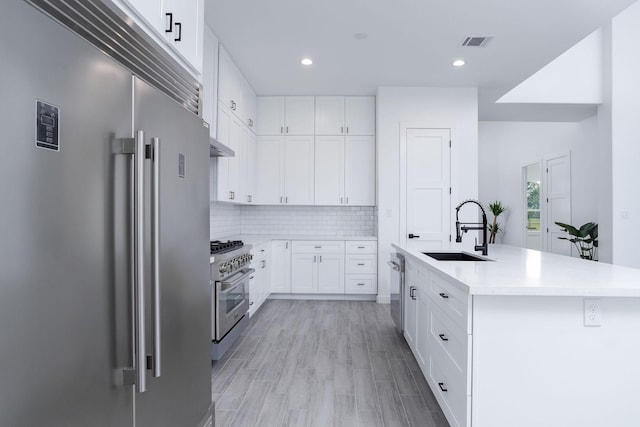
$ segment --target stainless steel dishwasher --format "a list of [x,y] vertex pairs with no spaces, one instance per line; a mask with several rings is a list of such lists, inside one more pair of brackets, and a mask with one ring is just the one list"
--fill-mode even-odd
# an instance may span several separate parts
[[405,259],[403,255],[396,253],[391,253],[390,260],[386,263],[391,267],[390,296],[390,310],[393,320],[401,334],[404,332],[404,314],[405,270]]

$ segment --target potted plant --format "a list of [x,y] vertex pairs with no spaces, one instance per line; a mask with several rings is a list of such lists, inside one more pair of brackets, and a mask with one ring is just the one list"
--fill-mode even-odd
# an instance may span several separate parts
[[558,222],[554,222],[566,232],[572,237],[566,237],[562,236],[557,238],[563,240],[568,240],[574,244],[581,258],[589,260],[597,260],[598,236],[598,224],[593,222],[588,222],[577,228],[568,224]]
[[497,222],[497,217],[507,209],[502,205],[500,201],[495,201],[489,204],[489,210],[494,214],[493,223],[488,225],[488,230],[490,234],[489,243],[495,243],[497,233],[502,231],[500,223]]

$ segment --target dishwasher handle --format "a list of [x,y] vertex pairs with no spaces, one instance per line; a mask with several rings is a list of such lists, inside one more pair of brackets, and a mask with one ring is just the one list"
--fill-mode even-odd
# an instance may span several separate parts
[[400,271],[400,265],[397,263],[393,261],[387,261],[387,263],[392,269],[392,270],[396,271]]

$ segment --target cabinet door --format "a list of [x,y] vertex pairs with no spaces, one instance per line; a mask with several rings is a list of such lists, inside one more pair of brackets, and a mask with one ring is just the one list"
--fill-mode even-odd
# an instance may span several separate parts
[[345,286],[344,265],[345,259],[344,254],[318,254],[317,271],[318,293],[341,294],[345,294]]
[[166,26],[168,25],[168,18],[165,23],[165,17],[163,10],[162,3],[154,0],[125,0],[136,12],[136,14],[152,28],[160,34],[164,34]]
[[231,110],[233,106],[232,102],[235,67],[224,47],[220,46],[219,51],[218,93],[218,101],[227,108]]
[[245,79],[243,79],[242,97],[243,97],[242,105],[242,109],[243,121],[246,126],[254,132],[255,132],[256,110],[256,95],[253,89]]
[[238,198],[237,202],[244,203],[255,203],[255,179],[256,149],[256,142],[255,135],[247,127],[242,126],[241,172],[242,178],[241,192],[242,196]]
[[426,277],[421,277],[415,294],[417,299],[418,300],[414,301],[416,309],[416,322],[415,345],[415,356],[420,366],[424,369],[428,366],[429,346],[428,346],[430,331],[428,286]]
[[[229,164],[230,158],[222,157],[217,157],[217,201],[231,201],[232,199],[229,190]],[[219,103],[218,108],[218,115],[217,138],[219,141],[228,146],[230,146],[232,114],[229,110]]]
[[274,240],[272,243],[272,251],[271,256],[272,260],[271,265],[271,273],[270,290],[274,293],[289,293],[292,291],[291,286],[291,242]]
[[[270,252],[265,258],[260,268],[262,274],[260,292],[260,300],[259,307],[263,304],[270,295],[270,289],[271,267],[272,262]],[[271,248],[268,245],[267,248]]]
[[416,302],[417,282],[417,270],[415,266],[407,262],[406,264],[405,277],[404,317],[404,336],[409,346],[415,353],[417,318],[417,306]]
[[217,128],[217,120],[216,116],[217,108],[218,46],[218,40],[213,32],[207,27],[205,27],[203,46],[203,65],[202,82],[203,86],[202,107],[202,117],[209,125],[210,136],[216,138]]
[[344,96],[317,96],[315,100],[315,119],[316,135],[342,135],[345,133],[344,112]]
[[375,97],[369,96],[347,96],[345,99],[345,131],[347,135],[375,135]]
[[257,123],[256,130],[258,135],[280,135],[284,134],[285,110],[285,98],[282,96],[262,96],[257,98]]
[[342,205],[344,202],[344,176],[345,172],[344,149],[344,137],[340,136],[317,136],[315,140],[315,192],[314,196],[316,205]]
[[314,136],[285,136],[284,177],[284,189],[285,203],[289,204],[304,205],[314,205]]
[[344,155],[345,159],[344,174],[344,188],[345,204],[360,206],[375,206],[375,137],[371,136],[361,136],[359,137],[346,137]]
[[198,74],[202,72],[202,52],[204,29],[204,0],[164,0],[164,13],[173,13],[173,31],[166,34],[170,44],[174,45],[178,51],[194,69]]
[[252,317],[258,307],[258,303],[260,282],[260,274],[257,269],[250,277],[249,286],[249,316]]
[[242,147],[243,127],[238,118],[232,115],[230,123],[230,137],[228,146],[235,152],[235,157],[228,157],[229,169],[229,175],[228,188],[231,193],[232,200],[239,203],[243,201],[241,195],[242,194],[240,186],[242,181],[242,164],[243,152]]
[[314,96],[287,96],[285,99],[285,133],[288,135],[314,135]]
[[274,205],[284,202],[284,191],[283,187],[284,171],[283,158],[284,160],[284,137],[280,136],[258,136],[256,144],[256,156],[257,160],[256,169],[256,202],[260,204]]
[[309,254],[301,254],[293,253],[291,259],[291,291],[294,293],[316,293],[318,289],[317,278],[317,255]]

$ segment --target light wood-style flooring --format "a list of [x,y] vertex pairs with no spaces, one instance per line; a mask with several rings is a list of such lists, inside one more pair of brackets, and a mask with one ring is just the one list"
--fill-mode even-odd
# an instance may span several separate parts
[[245,333],[221,360],[213,363],[212,376],[213,398],[216,406],[215,427],[237,426],[241,427],[268,426],[370,427],[381,426],[449,427],[408,346],[395,327],[389,314],[389,306],[359,301],[316,301],[268,300],[253,318]]

